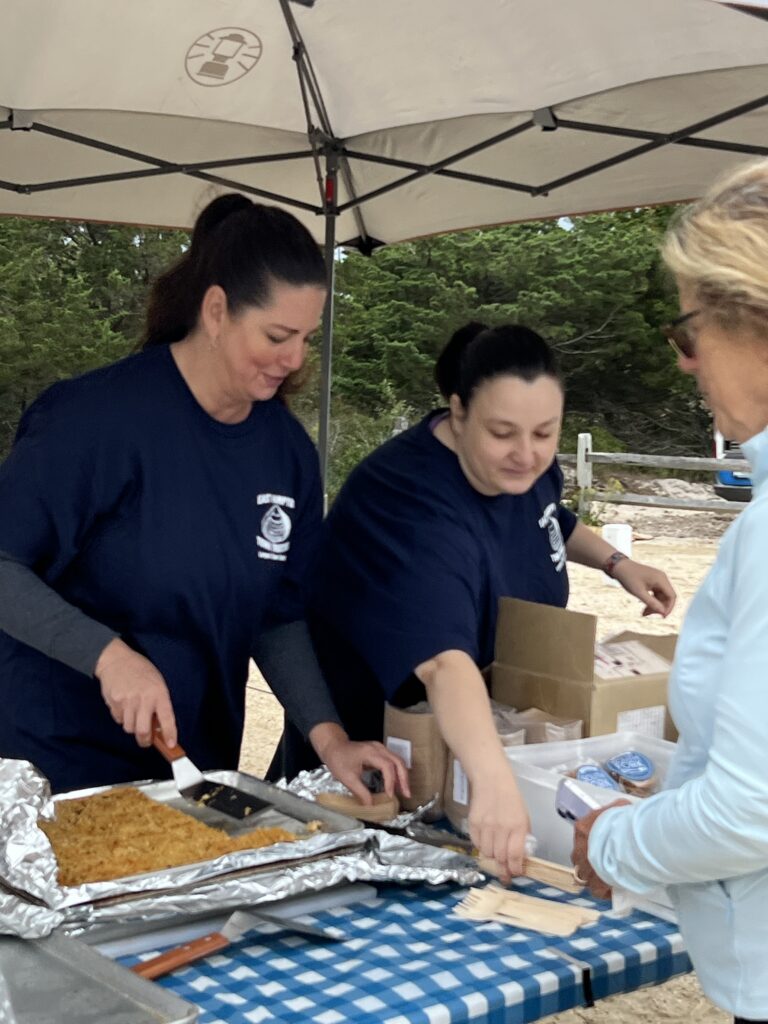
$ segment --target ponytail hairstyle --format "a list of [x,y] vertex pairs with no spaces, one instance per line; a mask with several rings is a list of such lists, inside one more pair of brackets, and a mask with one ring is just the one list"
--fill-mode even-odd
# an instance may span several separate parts
[[447,400],[456,393],[465,409],[469,406],[473,393],[485,382],[500,376],[513,376],[530,383],[543,376],[551,377],[562,388],[562,380],[553,351],[546,341],[531,329],[521,325],[504,325],[493,328],[473,321],[458,329],[449,340],[438,358],[435,367],[435,379],[441,395]]
[[184,338],[196,325],[202,300],[209,287],[219,285],[226,294],[229,312],[234,315],[246,307],[262,307],[269,302],[272,286],[276,282],[297,286],[310,285],[326,287],[326,271],[321,250],[307,229],[291,214],[277,207],[254,203],[240,193],[229,193],[216,198],[200,213],[195,224],[189,248],[175,264],[157,278],[150,293],[141,348],[170,344]]

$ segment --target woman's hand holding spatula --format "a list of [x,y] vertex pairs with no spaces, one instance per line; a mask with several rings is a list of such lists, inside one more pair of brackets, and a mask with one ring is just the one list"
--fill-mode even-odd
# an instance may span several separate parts
[[177,741],[177,728],[168,688],[162,675],[149,659],[135,651],[119,638],[114,638],[103,650],[97,662],[94,674],[100,683],[102,695],[114,720],[121,725],[126,733],[133,734],[141,747],[152,745],[153,723],[155,717],[160,724],[162,734],[169,746],[174,747]]

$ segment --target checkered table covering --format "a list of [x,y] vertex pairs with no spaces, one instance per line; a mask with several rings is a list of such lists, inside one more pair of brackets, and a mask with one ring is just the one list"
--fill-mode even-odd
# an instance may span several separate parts
[[[676,926],[638,912],[622,919],[606,917],[565,939],[518,931],[504,924],[468,922],[450,913],[466,891],[445,887],[389,887],[381,888],[379,900],[324,911],[305,919],[342,930],[349,937],[342,943],[317,941],[283,931],[253,933],[227,950],[161,979],[160,984],[200,1007],[200,1024],[258,1024],[277,1021],[293,1024],[347,1024],[352,1021],[383,1024],[522,1024],[584,1003],[581,970],[552,952],[559,949],[590,965],[594,999],[657,983],[692,969]],[[605,910],[608,906],[582,897],[564,897],[560,891],[533,883],[523,883],[530,894],[567,900]],[[140,958],[126,956],[121,962],[130,966]]]

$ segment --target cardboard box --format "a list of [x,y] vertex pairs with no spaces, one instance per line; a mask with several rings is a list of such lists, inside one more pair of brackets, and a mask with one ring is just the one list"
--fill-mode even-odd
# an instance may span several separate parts
[[442,796],[448,760],[448,748],[440,733],[434,714],[428,711],[414,712],[408,709],[401,709],[387,704],[385,708],[384,729],[384,742],[387,747],[402,758],[409,770],[409,779],[411,798],[400,798],[403,809],[414,810],[431,799],[435,794],[439,794],[437,805],[425,820],[434,820],[442,815]]
[[[634,732],[671,740],[677,735],[667,709],[667,689],[668,671],[617,678],[598,678],[595,673],[595,646],[597,631],[597,617],[590,615],[504,597],[499,605],[494,662],[491,677],[491,694],[494,699],[522,710],[534,706],[557,716],[583,720],[585,737],[617,732]],[[652,651],[671,662],[677,641],[674,635],[657,636],[626,632],[611,639],[616,641],[639,640]]]

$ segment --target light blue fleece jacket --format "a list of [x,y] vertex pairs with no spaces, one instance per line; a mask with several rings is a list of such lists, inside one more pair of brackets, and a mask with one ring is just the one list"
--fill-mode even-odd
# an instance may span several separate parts
[[662,792],[631,807],[617,808],[601,815],[590,834],[589,859],[602,879],[638,893],[665,884],[678,911],[681,931],[705,992],[717,1004],[737,1016],[755,1020],[768,1020],[768,428],[741,446],[753,469],[753,499],[725,534],[713,566],[691,604],[681,632],[669,688],[670,710],[681,735]]

